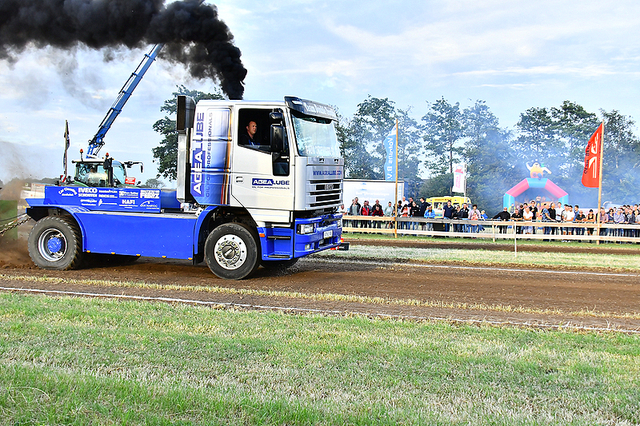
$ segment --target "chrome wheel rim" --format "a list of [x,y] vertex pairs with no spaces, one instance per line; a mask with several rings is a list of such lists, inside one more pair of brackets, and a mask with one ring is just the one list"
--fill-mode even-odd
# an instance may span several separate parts
[[247,249],[246,245],[242,239],[235,235],[229,234],[221,237],[216,243],[214,247],[214,254],[218,264],[223,268],[229,270],[234,270],[240,268],[245,262],[247,258]]
[[66,238],[63,233],[56,229],[48,229],[41,234],[38,241],[38,250],[41,256],[48,262],[55,262],[63,258],[67,250],[68,245]]

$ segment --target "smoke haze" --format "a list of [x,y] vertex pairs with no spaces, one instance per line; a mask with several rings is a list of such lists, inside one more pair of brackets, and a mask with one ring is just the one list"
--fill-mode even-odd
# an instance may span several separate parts
[[[164,0],[1,0],[0,5],[0,59],[15,61],[17,55],[30,45],[40,48],[50,46],[62,49],[72,49],[81,44],[94,49],[126,47],[130,48],[159,43],[166,44],[159,56],[169,61],[185,65],[192,76],[199,79],[210,78],[217,80],[230,99],[241,99],[244,91],[243,81],[247,72],[240,59],[241,52],[233,43],[233,37],[225,23],[220,20],[215,6],[205,4],[199,0],[185,0],[172,3],[165,7]],[[108,49],[104,55],[107,60],[112,58],[112,54]]]

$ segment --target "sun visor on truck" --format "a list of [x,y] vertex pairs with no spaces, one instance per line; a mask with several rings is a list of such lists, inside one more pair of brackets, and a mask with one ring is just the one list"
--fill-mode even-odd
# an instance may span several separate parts
[[305,115],[314,116],[325,118],[332,120],[336,120],[337,116],[334,110],[331,106],[295,97],[285,96],[285,102],[288,107]]

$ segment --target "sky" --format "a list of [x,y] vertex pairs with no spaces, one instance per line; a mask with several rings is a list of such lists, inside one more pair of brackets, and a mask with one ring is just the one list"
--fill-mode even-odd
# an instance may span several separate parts
[[[229,26],[247,71],[244,98],[250,100],[282,100],[284,96],[296,96],[334,105],[344,117],[350,117],[367,96],[387,98],[419,119],[427,113],[429,105],[441,98],[465,107],[483,99],[505,128],[513,129],[521,114],[529,108],[560,106],[565,99],[580,104],[589,112],[617,110],[638,122],[640,115],[640,2],[624,0],[613,2],[591,1],[429,1],[331,1],[283,0],[276,2],[258,2],[247,0],[220,0],[215,3],[221,19]],[[0,179],[56,177],[62,173],[63,138],[65,119],[69,121],[71,136],[70,160],[79,158],[79,148],[85,149],[122,86],[151,46],[136,50],[93,51],[81,46],[71,52],[50,48],[25,50],[13,64],[0,59]],[[162,140],[151,126],[165,115],[159,109],[180,84],[200,91],[214,91],[214,81],[190,79],[184,69],[162,61],[161,57],[151,67],[108,134],[102,152],[122,160],[141,160],[146,166],[143,174],[135,167],[130,174],[143,181],[157,176],[151,150]]]

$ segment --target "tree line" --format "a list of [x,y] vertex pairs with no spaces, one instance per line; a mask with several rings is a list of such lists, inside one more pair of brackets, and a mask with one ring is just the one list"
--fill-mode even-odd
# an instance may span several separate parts
[[[393,100],[369,96],[358,105],[352,117],[339,116],[336,128],[342,154],[345,159],[345,177],[355,179],[384,179],[383,167],[385,160],[384,140],[398,119],[398,177],[405,182],[406,195],[414,198],[451,195],[453,165],[462,162],[467,164],[467,195],[489,212],[501,210],[503,193],[528,176],[527,164],[537,162],[551,171],[550,179],[568,193],[571,202],[596,206],[598,190],[583,187],[581,183],[586,143],[600,122],[605,121],[603,200],[631,204],[640,202],[637,189],[640,182],[640,139],[635,135],[635,121],[616,110],[608,111],[601,109],[598,114],[587,111],[577,103],[565,100],[559,107],[532,107],[521,113],[514,129],[503,128],[484,100],[478,100],[471,106],[464,108],[458,102],[452,103],[443,97],[432,102],[418,121],[411,108],[398,108]],[[154,130],[163,135],[163,139],[152,153],[158,165],[158,176],[176,180],[177,136],[175,129],[176,95],[183,94],[199,99],[223,99],[221,92],[205,93],[179,86],[177,92],[162,105],[161,111],[170,114],[154,123]]]
[[451,195],[453,180],[453,164],[467,163],[467,195],[488,211],[501,211],[503,194],[523,179],[529,177],[527,165],[536,162],[552,171],[546,176],[568,193],[571,202],[595,206],[597,202],[597,189],[585,188],[581,182],[586,144],[601,121],[605,123],[603,178],[603,200],[632,204],[640,202],[637,189],[640,182],[640,140],[634,133],[635,121],[616,110],[606,111],[601,109],[598,114],[587,111],[577,103],[565,100],[559,107],[532,107],[521,113],[514,130],[503,128],[484,100],[478,100],[471,106],[464,108],[443,98],[428,104],[428,108],[419,121],[411,117],[411,108],[400,109],[389,98],[377,98],[369,96],[357,106],[352,118],[339,117],[338,136],[345,161],[346,177],[357,179],[383,179],[384,151],[382,143],[397,118],[399,123],[398,158],[398,177],[405,181],[405,191],[413,198]]

